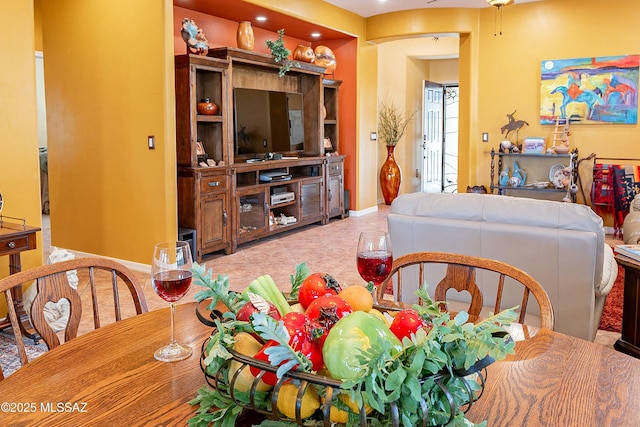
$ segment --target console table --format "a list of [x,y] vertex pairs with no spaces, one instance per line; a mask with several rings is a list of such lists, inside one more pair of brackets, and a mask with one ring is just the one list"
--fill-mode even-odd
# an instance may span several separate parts
[[624,269],[624,290],[623,313],[621,338],[615,342],[614,347],[617,350],[640,359],[640,263],[623,255],[616,255],[615,259]]
[[[21,271],[21,252],[29,250],[36,249],[36,232],[40,231],[40,228],[26,225],[26,223],[19,224],[7,221],[0,215],[0,256],[9,255],[9,273],[13,274]],[[12,291],[17,316],[19,316],[22,333],[37,342],[37,335],[33,334],[25,322],[28,318],[23,306],[22,297],[22,287],[15,287]],[[0,322],[0,330],[11,326],[10,320],[8,318]]]

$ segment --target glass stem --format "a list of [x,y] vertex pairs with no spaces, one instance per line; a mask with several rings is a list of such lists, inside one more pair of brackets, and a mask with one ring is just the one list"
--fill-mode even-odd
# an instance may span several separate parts
[[170,323],[171,329],[171,339],[170,344],[172,345],[176,344],[174,329],[174,322],[176,306],[175,303],[171,302],[170,305],[170,310],[171,312],[170,319],[171,325]]
[[378,290],[379,284],[376,284],[374,281],[373,283],[373,290],[372,292],[373,304],[376,305],[378,304]]

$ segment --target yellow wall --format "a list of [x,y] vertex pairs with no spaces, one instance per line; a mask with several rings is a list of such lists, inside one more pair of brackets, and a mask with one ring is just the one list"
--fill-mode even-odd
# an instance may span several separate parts
[[[0,97],[0,188],[5,204],[1,214],[15,217],[26,218],[29,225],[41,227],[39,180],[39,164],[37,134],[34,51],[34,28],[33,5],[32,1],[6,1],[0,7],[0,61],[3,65],[0,69],[0,85],[2,93]],[[30,268],[40,264],[42,260],[42,235],[38,232],[38,250],[24,252],[21,257],[23,268]],[[0,277],[8,276],[8,257],[0,257]]]
[[[148,264],[155,242],[174,238],[177,234],[172,5],[170,1],[142,0],[131,2],[126,0],[79,2],[72,0],[46,1],[42,1],[42,12],[47,108],[52,241],[54,245],[75,250]],[[155,135],[156,150],[147,149],[148,135]]]
[[[530,123],[519,135],[520,143],[525,136],[544,136],[549,140],[553,131],[552,126],[539,126],[540,78],[540,61],[547,59],[636,54],[640,52],[640,39],[629,36],[629,31],[621,31],[621,26],[633,25],[640,17],[640,9],[634,0],[619,0],[615,9],[624,11],[624,21],[603,18],[601,0],[564,0],[517,4],[503,8],[502,27],[503,35],[495,36],[495,8],[487,8],[478,10],[430,9],[381,15],[367,19],[367,38],[375,42],[400,39],[422,34],[457,32],[462,33],[460,48],[460,131],[459,188],[477,184],[490,184],[490,150],[497,147],[501,140],[500,127],[507,122],[506,114],[517,110],[516,117]],[[572,127],[571,145],[579,149],[581,158],[593,152],[602,157],[640,158],[640,146],[633,143],[638,134],[638,125],[577,125]],[[379,75],[392,75],[399,65],[395,62],[380,60]],[[390,87],[396,87],[397,83],[379,77],[378,93],[383,93]],[[590,169],[586,162],[581,169],[587,195],[590,187]],[[489,143],[480,143],[480,133],[487,131],[491,137]],[[401,164],[406,170],[413,160],[404,157]]]
[[[540,82],[540,62],[547,59],[572,58],[632,54],[640,54],[640,38],[633,36],[635,23],[640,22],[640,8],[636,0],[619,0],[615,2],[615,16],[603,12],[603,3],[598,0],[562,0],[530,3],[506,7],[503,11],[503,36],[493,37],[494,14],[492,10],[483,10],[480,17],[482,31],[478,65],[479,76],[478,132],[471,133],[474,140],[480,140],[479,132],[486,131],[490,132],[490,144],[478,144],[478,162],[470,166],[474,173],[473,180],[483,184],[489,181],[489,151],[491,147],[496,147],[501,139],[500,127],[507,122],[506,114],[517,110],[516,118],[525,120],[530,123],[519,135],[520,141],[527,136],[544,136],[550,142],[553,130],[552,126],[539,125]],[[571,146],[579,149],[580,158],[593,153],[600,157],[640,158],[640,145],[636,143],[640,135],[638,125],[576,125],[571,128]],[[588,195],[591,170],[587,167],[581,171]]]
[[[430,37],[415,37],[384,42],[378,45],[378,98],[380,102],[391,102],[407,114],[416,113],[403,138],[395,149],[395,158],[402,171],[402,182],[399,194],[420,191],[422,168],[422,89],[424,80],[434,81],[442,83],[451,82],[458,83],[458,60],[428,60],[432,58],[458,56],[459,38],[455,37],[440,37],[437,41]],[[383,141],[378,141],[378,158],[379,166],[386,159],[387,151]],[[379,190],[378,200],[383,201],[382,194]]]
[[[173,47],[172,2],[111,0],[42,2],[42,34],[47,84],[53,244],[72,249],[147,263],[153,243],[176,235],[176,215],[173,92]],[[615,9],[625,11],[614,20],[602,16],[602,0],[566,0],[517,4],[503,8],[503,36],[494,36],[495,9],[428,9],[388,14],[365,19],[318,0],[283,2],[279,0],[251,0],[251,2],[358,36],[357,93],[357,197],[355,210],[366,209],[376,204],[381,147],[370,151],[369,133],[376,128],[377,94],[384,93],[387,80],[377,75],[390,75],[395,63],[381,61],[377,45],[369,43],[436,33],[460,32],[460,184],[489,184],[489,148],[498,146],[500,128],[506,121],[505,114],[517,109],[517,117],[530,121],[527,130],[531,135],[550,135],[551,129],[537,125],[539,98],[539,64],[542,59],[639,53],[640,39],[629,36],[628,27],[640,19],[640,10],[634,0],[617,0]],[[0,46],[3,63],[12,65],[0,71],[5,86],[0,111],[3,131],[0,135],[0,188],[7,201],[6,214],[18,214],[39,225],[39,201],[33,48],[38,46],[33,30],[34,14],[32,2],[3,2],[0,8],[3,36]],[[604,125],[596,126],[574,126],[572,142],[584,157],[592,151],[603,157],[640,157],[640,148],[634,144],[638,125]],[[39,250],[24,255],[26,265],[40,262]],[[156,135],[157,150],[149,151],[146,147],[147,135]],[[490,132],[490,144],[480,143],[480,132]],[[410,67],[412,76],[419,76],[421,67]],[[401,153],[409,164],[415,161],[410,153]]]

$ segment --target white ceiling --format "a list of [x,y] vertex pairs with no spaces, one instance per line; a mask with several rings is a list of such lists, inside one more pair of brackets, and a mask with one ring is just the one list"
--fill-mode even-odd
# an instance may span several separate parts
[[[368,17],[372,16],[396,11],[427,8],[477,8],[490,7],[485,0],[323,0],[343,9],[350,11],[364,17]],[[543,0],[515,0],[514,3],[525,3]]]

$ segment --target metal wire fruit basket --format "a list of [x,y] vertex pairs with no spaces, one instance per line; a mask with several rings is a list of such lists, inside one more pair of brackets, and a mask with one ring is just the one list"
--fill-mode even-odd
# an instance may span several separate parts
[[[300,426],[309,427],[322,425],[326,427],[344,425],[331,420],[331,409],[334,396],[343,390],[342,381],[315,373],[291,371],[280,377],[272,390],[265,394],[257,390],[263,376],[268,373],[276,373],[277,367],[252,357],[240,353],[232,349],[227,349],[233,357],[215,372],[208,372],[206,362],[209,337],[202,345],[200,363],[207,384],[236,404],[253,414],[258,414],[266,419],[294,422]],[[483,392],[487,375],[486,367],[495,361],[490,356],[476,362],[469,370],[456,369],[451,372],[443,372],[418,380],[421,384],[431,379],[437,384],[445,398],[445,413],[449,414],[449,419],[439,425],[445,425],[452,421],[459,411],[466,413],[481,396]],[[363,405],[359,410],[359,426],[364,427],[371,425],[366,421],[374,417],[383,417],[391,427],[401,427],[400,411],[396,402],[389,402],[386,415],[377,412],[367,413]],[[283,385],[293,382],[298,388],[295,404],[295,418],[289,418],[280,411],[276,404]],[[302,417],[303,397],[309,387],[314,387],[322,398],[320,407],[312,417]],[[244,370],[254,368],[252,385],[248,391],[248,402],[240,400],[236,391],[236,382]],[[466,404],[458,406],[445,382],[453,376],[460,380],[467,395]],[[418,404],[422,414],[422,426],[434,425],[428,421],[429,405],[423,396]],[[214,328],[212,335],[216,332],[215,323],[197,311],[198,318],[205,324]],[[222,313],[215,310],[209,315],[210,319],[222,319]],[[229,371],[232,360],[236,362],[233,372]],[[255,374],[256,369],[260,372]]]

